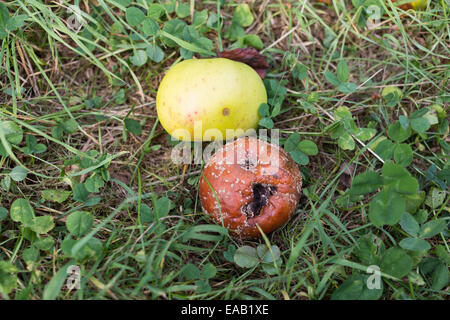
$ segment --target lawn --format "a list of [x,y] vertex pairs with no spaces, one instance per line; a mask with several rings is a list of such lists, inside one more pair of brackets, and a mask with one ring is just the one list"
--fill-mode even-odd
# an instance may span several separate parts
[[[449,300],[450,150],[449,142],[450,8],[448,0],[429,0],[423,9],[411,10],[387,0],[213,1],[91,0],[13,0],[0,3],[0,299],[264,299],[317,300],[322,299]],[[237,238],[202,212],[198,187],[204,163],[178,164],[170,159],[176,143],[160,124],[156,110],[156,95],[160,82],[170,67],[184,60],[214,58],[221,51],[254,47],[270,65],[263,81],[269,101],[259,108],[260,128],[279,131],[279,142],[298,164],[303,180],[302,194],[294,216],[282,228],[253,240]]]

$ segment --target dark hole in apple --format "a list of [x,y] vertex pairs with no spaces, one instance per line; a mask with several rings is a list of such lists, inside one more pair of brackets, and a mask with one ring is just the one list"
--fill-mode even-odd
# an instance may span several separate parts
[[260,214],[263,207],[268,205],[269,199],[277,190],[276,186],[258,183],[253,183],[252,186],[253,195],[253,199],[251,203],[246,204],[242,207],[242,211],[250,218],[257,216]]

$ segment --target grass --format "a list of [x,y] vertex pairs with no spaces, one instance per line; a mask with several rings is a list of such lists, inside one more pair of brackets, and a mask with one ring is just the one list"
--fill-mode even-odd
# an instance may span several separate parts
[[[448,130],[449,74],[449,1],[431,1],[424,11],[403,11],[388,1],[379,1],[384,11],[376,27],[364,27],[365,17],[369,17],[368,3],[333,0],[329,6],[315,1],[248,1],[248,7],[229,1],[169,2],[165,5],[137,0],[58,1],[0,1],[0,62],[0,191],[0,296],[4,299],[353,299],[448,299],[449,144]],[[170,66],[186,58],[213,56],[216,50],[255,45],[265,56],[271,67],[266,79],[271,111],[281,106],[280,112],[268,114],[284,140],[296,133],[317,145],[319,151],[300,166],[304,181],[302,198],[294,218],[284,227],[256,242],[231,238],[221,226],[213,225],[201,211],[197,190],[202,165],[179,166],[169,161],[173,144],[157,120],[155,98],[159,82]],[[405,201],[408,214],[392,223],[379,223],[380,216],[371,214],[372,200],[383,193],[358,192],[355,177],[367,171],[381,173],[392,160],[410,172],[397,187],[369,182],[377,190],[396,190]],[[365,290],[367,265],[381,266],[382,290]],[[65,288],[70,264],[78,266],[81,279],[78,290]],[[409,135],[400,142],[389,129],[398,121],[407,121]],[[255,252],[256,247],[269,249],[274,262],[263,264]],[[129,7],[140,8],[149,24],[147,30]],[[371,136],[364,138],[351,128],[367,128]],[[182,21],[194,26],[196,31],[187,36]],[[82,25],[74,24],[74,11],[79,7]],[[421,246],[404,244],[407,238],[419,239]],[[250,268],[239,267],[242,259],[251,259]],[[392,154],[400,143],[408,152]],[[392,146],[381,147],[382,139],[393,140]],[[239,253],[249,245],[250,258]],[[418,183],[416,190],[399,190]],[[394,211],[383,199],[382,206]]]

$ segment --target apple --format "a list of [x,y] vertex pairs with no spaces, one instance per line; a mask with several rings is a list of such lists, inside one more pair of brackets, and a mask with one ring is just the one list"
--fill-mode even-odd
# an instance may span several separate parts
[[[229,229],[232,236],[243,238],[258,238],[262,236],[260,230],[267,234],[281,227],[294,215],[300,199],[302,187],[302,177],[298,166],[287,152],[279,146],[253,137],[244,137],[228,143],[217,151],[208,161],[203,169],[199,185],[199,196],[203,212],[210,216],[214,222]],[[236,161],[227,161],[230,159],[236,159]]]
[[[192,59],[183,61],[173,66],[163,78],[158,89],[156,100],[156,105],[158,117],[165,130],[175,138],[186,141],[205,141],[229,139],[243,136],[246,130],[256,128],[260,119],[258,112],[259,106],[263,103],[267,103],[267,94],[262,80],[255,70],[248,65],[243,63],[224,58],[213,58],[209,59]],[[227,129],[236,130],[232,136],[227,136]]]
[[[428,0],[416,0],[407,2],[403,0],[392,0],[392,2],[399,2],[397,1],[405,2],[399,6],[404,10],[413,9],[415,9],[413,10],[423,9],[426,7]],[[317,0],[315,1],[327,4],[331,4],[331,0]]]
[[[401,8],[405,10],[410,9],[412,9],[411,8],[415,10],[424,9],[426,6],[428,2],[428,0],[413,0],[415,1],[410,1],[406,3],[401,5]],[[397,1],[401,1],[399,0],[395,0],[395,2]]]
[[426,6],[428,2],[428,0],[416,0],[411,2],[411,6],[416,10],[420,9],[424,9]]

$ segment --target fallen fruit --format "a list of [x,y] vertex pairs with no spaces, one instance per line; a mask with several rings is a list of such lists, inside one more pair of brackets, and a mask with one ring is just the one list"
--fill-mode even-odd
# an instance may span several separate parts
[[204,212],[212,217],[217,224],[222,225],[230,230],[232,235],[244,238],[256,238],[261,236],[257,224],[265,234],[269,233],[280,227],[288,221],[294,213],[300,197],[302,182],[301,174],[297,165],[292,159],[281,147],[253,137],[244,137],[229,143],[219,150],[210,158],[203,171],[199,186],[199,194],[202,206]]
[[[400,6],[403,10],[414,9],[414,10],[423,9],[425,8],[428,2],[428,0],[416,0],[407,2],[407,1],[403,0],[392,0],[392,2],[406,2],[406,3],[401,4]],[[317,0],[315,1],[327,4],[331,4],[332,1],[330,0]]]
[[[423,9],[426,7],[428,0],[414,0],[416,1],[411,1],[407,3],[405,3],[399,6],[404,10],[412,9],[416,10]],[[402,2],[406,2],[403,0],[393,0],[393,2],[397,2],[401,1]]]
[[238,131],[226,137],[227,129],[237,130],[242,129],[243,131],[257,127],[259,119],[258,109],[261,104],[267,102],[267,94],[262,80],[255,70],[243,63],[224,58],[214,58],[212,59],[191,59],[178,63],[169,70],[162,80],[157,93],[156,104],[159,119],[165,130],[175,138],[186,141],[205,141],[229,139],[242,136],[243,132]]

